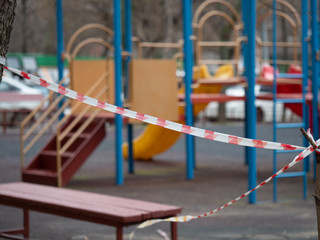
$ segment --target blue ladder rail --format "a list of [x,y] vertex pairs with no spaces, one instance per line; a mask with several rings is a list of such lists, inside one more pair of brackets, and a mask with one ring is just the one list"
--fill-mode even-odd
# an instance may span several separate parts
[[[277,0],[273,0],[273,15],[272,19],[273,23],[273,67],[274,71],[273,90],[273,130],[274,134],[273,139],[276,142],[278,139],[278,130],[283,129],[292,129],[296,128],[297,130],[301,127],[305,128],[307,125],[307,113],[305,93],[306,89],[305,87],[308,80],[306,68],[306,65],[303,66],[303,73],[301,74],[279,73],[276,71],[277,67],[277,48],[276,44],[277,40],[277,22]],[[286,123],[281,123],[277,122],[276,109],[276,103],[289,104],[301,104],[303,109],[303,115],[302,122]],[[288,79],[301,79],[302,89],[302,98],[291,98],[289,97],[282,99],[277,98],[277,78]],[[273,201],[276,202],[278,197],[277,196],[277,186],[279,178],[289,178],[298,177],[303,179],[303,198],[306,199],[307,179],[307,169],[306,164],[308,162],[304,159],[302,170],[299,170],[290,172],[286,172],[274,178],[273,185]],[[294,150],[273,150],[273,173],[275,174],[278,170],[277,164],[279,160],[278,158],[278,154],[284,154],[288,153],[299,152]],[[303,15],[302,28],[302,44],[303,48],[302,51],[306,51],[306,44],[305,44],[307,24],[308,21],[305,15]],[[302,1],[302,8],[306,9],[306,1]],[[306,55],[304,53],[303,57],[303,61],[308,61],[305,59]],[[307,14],[302,11],[302,14]],[[305,140],[304,145],[307,144]]]

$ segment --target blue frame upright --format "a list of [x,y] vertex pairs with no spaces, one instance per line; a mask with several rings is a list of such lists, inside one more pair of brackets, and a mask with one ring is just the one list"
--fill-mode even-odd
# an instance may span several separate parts
[[[247,138],[256,139],[256,117],[255,98],[255,94],[254,89],[256,76],[255,75],[255,52],[256,42],[255,38],[256,32],[256,2],[248,0],[242,0],[246,2],[242,5],[245,9],[245,13],[243,17],[244,22],[245,26],[245,33],[247,36],[247,42],[245,48],[246,51],[244,55],[245,71],[245,75],[247,79],[248,87],[246,93],[246,104],[245,102],[246,109],[245,113],[246,113],[245,123],[246,123],[245,129]],[[248,164],[248,190],[252,189],[256,186],[257,182],[256,163],[256,148],[246,147],[245,150],[246,157],[246,161]],[[256,203],[256,193],[254,190],[249,196],[249,203],[253,204]]]
[[[121,1],[117,0],[114,0],[114,50],[115,72],[115,106],[122,108],[122,101],[121,97],[122,91],[122,58],[121,53],[122,49],[121,30]],[[115,119],[115,146],[116,152],[115,150],[116,168],[116,184],[121,186],[124,182],[123,171],[123,165],[122,142],[122,134],[123,120],[121,114],[116,114]]]

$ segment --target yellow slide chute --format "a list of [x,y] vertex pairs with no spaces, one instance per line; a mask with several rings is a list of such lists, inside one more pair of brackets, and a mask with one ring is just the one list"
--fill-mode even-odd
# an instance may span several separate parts
[[[161,153],[169,149],[179,138],[181,133],[174,131],[158,126],[149,124],[144,131],[138,137],[134,139],[133,144],[133,151],[134,159],[145,160],[151,160],[153,156]],[[224,85],[201,85],[201,84],[193,88],[193,93],[219,93]],[[227,79],[233,76],[233,70],[231,65],[225,65],[220,67],[219,67],[214,76],[215,77],[223,78]],[[195,71],[194,75],[195,79],[202,78],[209,78],[211,77],[206,66],[203,65],[199,67],[198,71]],[[196,115],[206,107],[208,103],[204,103],[200,104],[194,104],[194,115]],[[123,154],[124,158],[128,158],[128,144],[124,142],[123,149]],[[179,107],[179,114],[182,115],[184,114],[184,107]],[[180,91],[184,91],[183,89]]]

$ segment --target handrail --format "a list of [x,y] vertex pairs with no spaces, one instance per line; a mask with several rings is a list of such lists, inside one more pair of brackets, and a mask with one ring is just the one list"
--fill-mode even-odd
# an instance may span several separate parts
[[[39,118],[26,133],[24,133],[24,129],[25,127],[36,114],[41,110],[42,106],[54,96],[54,92],[50,92],[48,96],[42,100],[39,106],[32,110],[28,116],[24,119],[20,125],[20,153],[21,169],[23,169],[24,165],[24,156],[36,142],[44,133],[46,129],[52,125],[56,119],[52,120],[47,123],[47,127],[42,129],[41,132],[41,136],[39,133],[36,135],[37,139],[31,139],[30,143],[25,148],[25,142],[37,128],[46,118],[52,111],[50,110],[54,110],[55,105],[57,105],[57,101],[52,102],[41,115]],[[61,83],[63,83],[68,79],[69,75],[66,75],[61,81]]]
[[[20,127],[24,128],[29,122],[32,118],[33,117],[39,112],[44,104],[51,99],[54,93],[55,92],[50,92],[48,96],[43,99],[42,100],[40,104],[30,112],[26,118],[21,122]],[[62,84],[69,78],[69,74],[63,78],[60,83]]]
[[[66,151],[75,141],[98,114],[101,110],[102,109],[96,109],[85,121],[77,131],[73,133],[72,137],[66,142],[65,142],[62,147],[62,142],[65,137],[70,133],[72,129],[90,109],[92,107],[90,106],[86,106],[68,126],[68,127],[61,132],[62,123],[58,123],[56,134],[56,147],[57,157],[56,161],[57,173],[57,183],[59,187],[62,186],[62,172],[61,167],[62,159],[62,154],[66,152]],[[108,73],[104,73],[100,79],[100,81],[98,81],[90,88],[88,92],[92,92],[98,88],[99,86],[100,85],[96,83],[100,83],[101,84],[104,77],[108,76]],[[100,91],[96,94],[95,98],[98,99],[107,91],[108,87],[106,84],[105,86],[100,89]]]
[[[51,125],[57,120],[59,116],[68,106],[70,102],[70,100],[66,100],[63,104],[61,108],[59,108],[59,109],[48,122],[49,125]],[[48,128],[42,128],[30,142],[26,147],[23,152],[25,155],[30,149],[43,134],[47,129]]]
[[[86,93],[86,95],[91,95],[102,82],[109,74],[106,71],[105,73],[101,75],[98,79],[89,89]],[[61,128],[61,127],[66,121],[66,120],[70,118],[70,115],[65,115],[63,119],[62,118],[58,124],[57,123],[57,128]],[[72,107],[72,111],[74,111],[78,109],[81,105],[81,102],[76,102]]]
[[61,95],[60,96],[56,98],[52,104],[50,104],[50,105],[44,112],[37,120],[33,125],[25,134],[23,137],[23,140],[26,141],[26,140],[34,131],[46,118],[54,109],[59,103],[63,98],[65,96]]
[[[64,129],[64,131],[58,136],[57,134],[57,139],[61,140],[61,141],[70,133],[73,128],[81,119],[87,112],[88,114],[88,110],[92,107],[87,105],[83,111],[81,111],[81,113],[77,115],[77,117],[73,120],[71,124],[70,123],[66,129]],[[106,86],[104,87],[103,87],[95,97],[95,98],[99,99],[104,94],[108,87]],[[60,126],[56,128],[59,129],[60,129]]]

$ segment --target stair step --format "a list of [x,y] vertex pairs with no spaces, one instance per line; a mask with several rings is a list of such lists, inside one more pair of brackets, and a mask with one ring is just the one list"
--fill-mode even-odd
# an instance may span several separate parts
[[288,73],[280,73],[276,75],[276,77],[281,78],[286,78],[291,79],[289,78],[294,79],[299,79],[303,78],[303,74],[294,74],[290,73],[292,74]]
[[[79,138],[85,139],[91,136],[93,134],[89,133],[81,133],[78,138]],[[69,134],[67,134],[66,138],[67,137],[71,138],[74,134],[74,132],[70,132]]]
[[[62,182],[62,186],[65,186],[70,179],[81,166],[87,158],[90,155],[103,139],[106,135],[105,126],[105,119],[96,119],[85,129],[84,133],[80,134],[61,157]],[[23,181],[36,183],[57,186],[57,176],[56,147],[57,136],[54,136],[41,151],[23,171],[22,177]],[[63,140],[61,144],[63,146],[75,133],[69,133]],[[77,129],[82,125],[79,123],[74,129]],[[65,129],[68,124],[66,124]]]
[[304,123],[302,122],[298,122],[296,123],[277,123],[276,126],[277,129],[292,128],[299,128],[304,126]]
[[275,99],[275,102],[280,103],[287,103],[291,104],[290,103],[294,104],[299,103],[304,103],[304,100],[300,98],[299,99],[293,98],[289,99],[291,98],[284,99],[284,98],[282,99]]
[[[57,156],[57,152],[54,150],[44,150],[46,151],[42,151],[41,154],[41,155],[48,156]],[[62,157],[71,157],[75,154],[72,152],[66,152],[62,154]]]
[[29,174],[41,176],[49,176],[56,177],[57,175],[56,171],[53,171],[45,169],[25,169],[24,171],[23,169],[23,174]]
[[278,153],[290,153],[299,152],[299,153],[303,151],[298,149],[296,150],[273,150],[276,151]]
[[306,173],[302,171],[300,172],[286,172],[281,174],[276,177],[278,178],[282,178],[297,177],[303,177],[307,174]]

